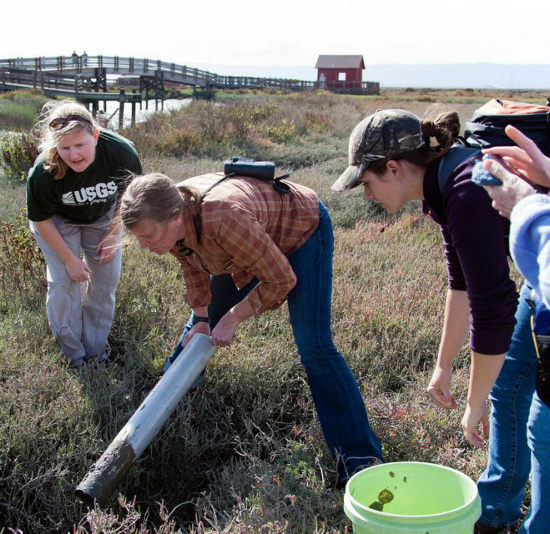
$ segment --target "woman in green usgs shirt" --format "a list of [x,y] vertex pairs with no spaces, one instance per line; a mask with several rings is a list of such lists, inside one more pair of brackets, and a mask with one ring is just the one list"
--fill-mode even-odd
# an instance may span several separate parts
[[118,134],[100,128],[86,108],[74,101],[48,102],[43,108],[42,119],[37,125],[40,138],[40,154],[29,174],[27,185],[27,209],[31,229],[47,262],[47,315],[52,332],[69,365],[75,368],[90,360],[103,361],[109,356],[107,339],[114,316],[115,291],[120,278],[121,264],[120,232],[112,223],[114,215],[118,210],[119,198],[131,174],[141,174],[142,168],[138,155],[132,143]]

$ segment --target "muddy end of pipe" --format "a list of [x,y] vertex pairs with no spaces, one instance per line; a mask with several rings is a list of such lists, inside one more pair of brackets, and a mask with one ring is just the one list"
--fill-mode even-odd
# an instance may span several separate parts
[[103,506],[107,503],[119,484],[130,469],[135,460],[135,454],[133,449],[127,441],[123,440],[118,442],[113,442],[101,457],[91,468],[85,477],[76,488],[75,492],[77,497],[89,507],[93,507],[96,501],[99,506]]

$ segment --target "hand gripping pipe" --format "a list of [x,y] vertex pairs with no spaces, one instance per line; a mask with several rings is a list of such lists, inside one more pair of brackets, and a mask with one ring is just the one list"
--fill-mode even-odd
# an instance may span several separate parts
[[76,489],[77,497],[92,507],[95,500],[101,507],[106,503],[118,485],[138,458],[160,430],[162,426],[174,410],[181,399],[187,392],[203,370],[218,348],[213,346],[210,337],[202,334],[195,334],[167,372],[156,385],[99,459],[91,468]]

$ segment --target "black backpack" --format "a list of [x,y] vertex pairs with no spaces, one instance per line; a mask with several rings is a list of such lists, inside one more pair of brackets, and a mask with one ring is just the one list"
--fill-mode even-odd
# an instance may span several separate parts
[[474,112],[470,121],[465,124],[464,137],[460,138],[447,155],[440,160],[438,173],[439,189],[442,194],[449,178],[455,168],[463,161],[471,157],[482,149],[494,146],[510,146],[515,144],[505,133],[505,127],[510,124],[516,127],[533,140],[545,155],[550,156],[550,100],[544,105],[531,104],[497,99],[493,99]]

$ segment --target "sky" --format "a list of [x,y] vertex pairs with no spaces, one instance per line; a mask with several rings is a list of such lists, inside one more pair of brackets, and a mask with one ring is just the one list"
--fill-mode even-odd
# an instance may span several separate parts
[[319,54],[362,54],[367,65],[385,64],[520,63],[550,64],[550,2],[546,0],[523,0],[519,2],[507,0],[315,0],[278,0],[274,1],[250,0],[184,0],[157,2],[102,0],[82,2],[59,0],[50,5],[42,0],[5,1],[2,10],[2,31],[0,37],[0,58],[69,55],[75,50],[80,53],[142,57],[202,68],[206,64],[273,66],[314,66]]

